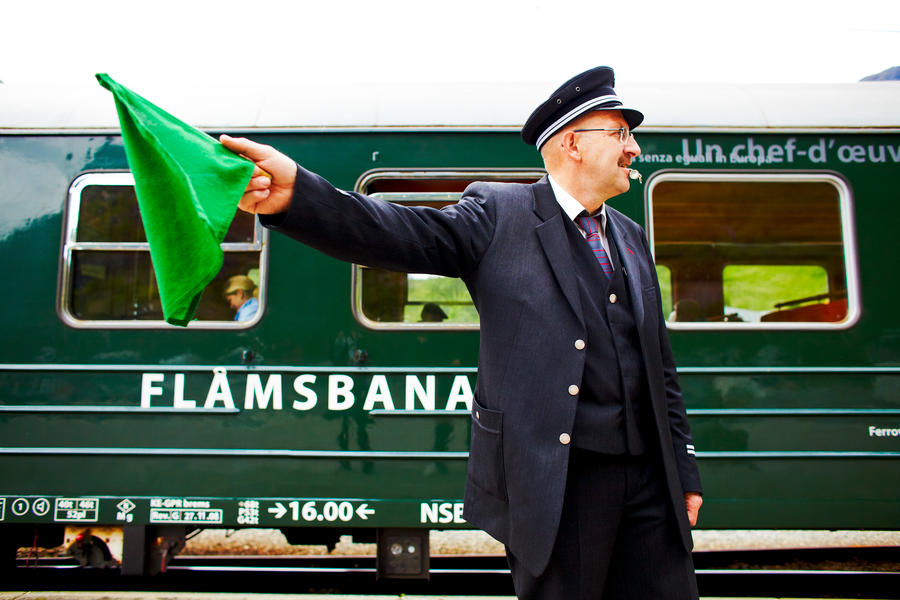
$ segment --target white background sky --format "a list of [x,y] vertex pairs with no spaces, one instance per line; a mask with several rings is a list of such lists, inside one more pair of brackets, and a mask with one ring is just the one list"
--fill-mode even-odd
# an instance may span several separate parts
[[85,0],[81,1],[13,0],[4,3],[0,36],[0,79],[7,84],[93,83],[93,73],[103,71],[136,89],[163,83],[214,83],[428,81],[548,81],[557,84],[585,69],[602,63],[615,67],[618,82],[851,82],[900,63],[900,0],[641,0],[613,2],[606,0],[382,0],[246,1],[218,0]]

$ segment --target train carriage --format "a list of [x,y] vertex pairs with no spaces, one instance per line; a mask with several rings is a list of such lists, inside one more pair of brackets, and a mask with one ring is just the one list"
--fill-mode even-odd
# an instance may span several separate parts
[[[280,527],[293,543],[334,543],[342,533],[379,541],[379,552],[404,539],[409,557],[379,567],[385,575],[421,576],[427,569],[427,529],[465,528],[461,508],[478,343],[478,316],[461,281],[423,274],[403,274],[341,263],[266,230],[251,216],[239,213],[223,243],[224,267],[204,294],[196,319],[183,329],[165,324],[112,101],[100,87],[73,90],[0,86],[0,262],[6,298],[0,365],[0,539],[6,550],[35,543],[52,545],[89,531],[110,540],[98,561],[120,562],[125,573],[153,572],[180,547],[187,530],[212,527]],[[634,163],[644,180],[611,203],[646,228],[662,285],[664,311],[692,425],[705,491],[701,528],[896,529],[900,526],[900,315],[896,305],[899,246],[891,224],[900,221],[900,83],[872,83],[811,86],[620,86],[622,95],[648,116],[636,133],[643,152]],[[336,185],[387,201],[440,207],[456,201],[471,180],[533,181],[543,175],[539,154],[519,140],[519,124],[550,86],[382,86],[351,95],[349,89],[164,89],[141,91],[172,113],[212,133],[225,132],[271,144]],[[235,275],[251,283],[259,310],[238,321],[226,295]]]

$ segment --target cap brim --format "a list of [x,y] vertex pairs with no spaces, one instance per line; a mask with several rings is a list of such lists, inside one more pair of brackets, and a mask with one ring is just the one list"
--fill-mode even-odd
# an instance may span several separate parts
[[644,120],[644,115],[636,109],[620,106],[612,106],[614,107],[598,108],[594,109],[594,111],[620,111],[623,117],[628,125],[629,129],[633,130],[639,126]]

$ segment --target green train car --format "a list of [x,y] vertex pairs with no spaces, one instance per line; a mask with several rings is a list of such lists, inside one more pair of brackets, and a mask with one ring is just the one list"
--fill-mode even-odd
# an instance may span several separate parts
[[[401,274],[341,263],[264,229],[249,215],[239,214],[224,242],[225,266],[204,295],[196,320],[185,329],[165,325],[112,100],[99,86],[82,89],[0,87],[0,277],[6,289],[0,367],[0,535],[6,561],[18,546],[71,544],[87,564],[121,564],[124,573],[155,572],[195,528],[282,528],[293,543],[331,543],[348,532],[358,539],[379,539],[379,552],[400,540],[412,554],[383,573],[418,574],[427,560],[426,530],[466,527],[461,511],[478,343],[478,316],[461,281],[422,274]],[[644,153],[634,162],[644,179],[612,204],[646,227],[663,288],[664,306],[706,490],[701,528],[899,529],[900,520],[900,243],[891,223],[900,224],[900,82],[813,86],[621,86],[621,94],[648,116],[636,135]],[[366,89],[166,89],[140,91],[178,116],[209,131],[245,135],[278,148],[340,187],[407,204],[447,205],[473,180],[533,181],[542,175],[540,156],[519,139],[518,126],[551,86],[387,86]],[[256,314],[237,321],[230,292],[237,280],[258,303]]]

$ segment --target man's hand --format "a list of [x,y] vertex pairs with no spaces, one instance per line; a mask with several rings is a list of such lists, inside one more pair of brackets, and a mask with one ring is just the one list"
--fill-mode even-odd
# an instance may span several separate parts
[[686,508],[691,527],[695,526],[698,520],[699,511],[702,504],[702,497],[700,494],[691,492],[692,493],[685,493],[684,496]]
[[287,211],[290,205],[296,176],[296,165],[293,160],[269,146],[260,144],[244,138],[233,138],[224,134],[218,139],[226,148],[251,160],[256,164],[256,169],[238,205],[244,211],[256,214],[273,214]]

